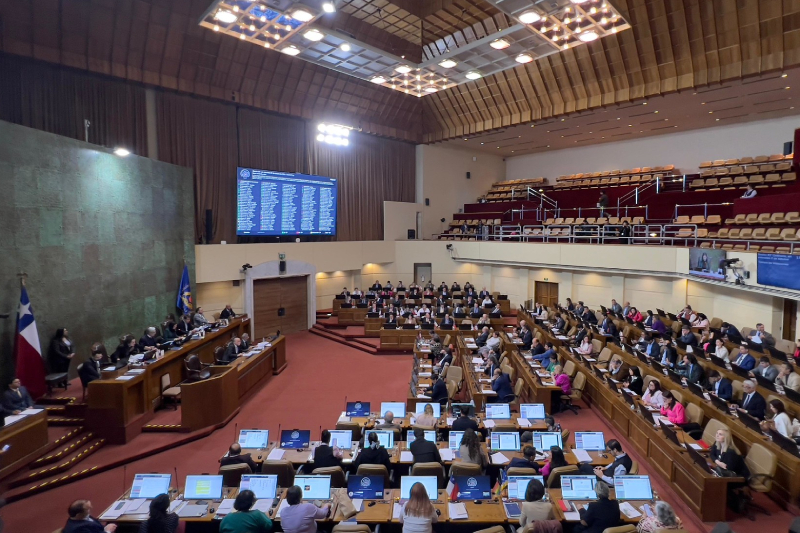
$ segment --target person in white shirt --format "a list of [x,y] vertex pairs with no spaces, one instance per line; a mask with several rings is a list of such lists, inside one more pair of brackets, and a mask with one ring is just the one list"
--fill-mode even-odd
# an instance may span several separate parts
[[773,429],[785,437],[792,438],[793,433],[792,420],[786,412],[783,402],[777,399],[774,399],[769,402],[769,409],[774,415],[771,420],[766,420],[761,423],[763,429]]
[[664,402],[661,391],[660,382],[654,379],[649,382],[646,392],[642,398],[642,400],[645,404],[651,407],[660,408],[663,406]]
[[730,363],[729,355],[730,355],[728,350],[725,345],[723,339],[719,338],[716,341],[715,356],[723,359],[726,363]]

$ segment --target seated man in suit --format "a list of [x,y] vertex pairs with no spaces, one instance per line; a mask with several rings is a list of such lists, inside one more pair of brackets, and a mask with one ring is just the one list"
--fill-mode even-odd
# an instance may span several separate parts
[[728,378],[722,377],[720,373],[716,370],[713,369],[709,371],[708,378],[707,389],[712,394],[723,400],[731,401],[733,393],[731,381]]
[[158,344],[156,337],[156,327],[148,327],[144,335],[140,338],[139,342],[139,346],[142,351],[148,351],[157,348]]
[[228,320],[232,319],[236,317],[236,313],[232,310],[231,304],[227,304],[225,308],[221,311],[220,315],[220,319],[228,319]]
[[94,353],[89,360],[82,364],[78,372],[82,382],[84,385],[88,385],[92,380],[100,379],[101,375],[100,370],[100,361],[102,358],[102,353]]
[[19,378],[15,378],[9,385],[9,389],[4,393],[2,404],[6,414],[16,415],[28,408],[37,408],[26,388],[22,386]]
[[223,357],[224,361],[229,363],[235,359],[240,355],[242,351],[241,346],[241,339],[237,337],[232,340],[228,345],[225,350]]
[[756,391],[756,387],[754,381],[748,379],[743,381],[743,397],[738,410],[740,412],[744,412],[759,420],[763,420],[766,412],[766,402],[762,395]]
[[688,383],[700,384],[703,380],[704,376],[704,371],[702,366],[698,364],[696,357],[692,354],[685,354],[681,363],[678,367],[678,372],[683,375]]
[[777,378],[780,371],[776,365],[772,365],[770,358],[766,356],[762,356],[759,361],[758,365],[749,373],[751,377],[758,375],[772,382]]
[[415,439],[410,448],[411,453],[412,451],[414,463],[422,463],[435,462],[442,463],[441,457],[436,443],[426,440],[423,428],[415,428],[414,431]]
[[514,392],[509,375],[502,372],[501,368],[497,368],[494,372],[492,379],[492,390],[496,391],[496,396],[492,399],[497,403],[504,403],[506,398],[509,396],[513,396]]
[[744,370],[748,371],[752,370],[755,366],[756,362],[755,358],[750,355],[747,345],[740,345],[739,349],[739,353],[735,361],[731,362]]
[[690,327],[684,326],[682,329],[682,334],[679,340],[684,343],[688,346],[697,347],[698,345],[698,340],[692,332]]
[[237,442],[232,444],[229,448],[228,454],[221,458],[220,461],[221,466],[224,466],[236,464],[246,464],[251,468],[251,472],[254,473],[258,471],[256,463],[253,460],[250,454],[242,454],[241,445]]

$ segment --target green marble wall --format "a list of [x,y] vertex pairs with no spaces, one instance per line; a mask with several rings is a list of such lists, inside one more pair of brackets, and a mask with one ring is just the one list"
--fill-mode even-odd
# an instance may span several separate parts
[[121,158],[90,144],[0,121],[0,313],[11,312],[8,319],[0,319],[0,385],[5,385],[13,374],[12,348],[19,295],[18,272],[28,273],[27,284],[44,352],[57,327],[67,327],[78,349],[72,370],[87,357],[92,342],[104,341],[110,353],[115,348],[118,336],[129,332],[139,337],[147,325],[161,323],[168,312],[176,312],[175,302],[184,260],[189,264],[194,289],[194,203],[192,170],[136,156]]

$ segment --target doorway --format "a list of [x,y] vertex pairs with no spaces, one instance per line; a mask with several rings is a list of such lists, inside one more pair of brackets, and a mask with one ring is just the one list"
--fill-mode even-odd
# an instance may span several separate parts
[[278,330],[283,334],[308,330],[308,303],[307,299],[308,281],[307,276],[257,279],[253,280],[253,287],[254,341],[273,334]]
[[421,264],[423,263],[414,263],[414,282],[419,285],[424,286],[427,282],[432,281],[432,265],[429,263]]
[[557,305],[559,300],[558,297],[558,283],[537,281],[535,283],[535,301],[549,308]]

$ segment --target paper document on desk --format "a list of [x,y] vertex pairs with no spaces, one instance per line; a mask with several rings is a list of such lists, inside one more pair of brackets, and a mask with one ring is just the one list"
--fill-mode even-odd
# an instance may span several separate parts
[[530,421],[528,419],[524,418],[517,418],[517,422],[520,427],[530,427],[531,425]]
[[465,503],[459,502],[457,503],[448,503],[448,513],[450,519],[468,519],[468,514]]
[[622,502],[619,506],[621,512],[629,519],[636,518],[642,516],[641,512],[640,512],[628,502]]
[[285,454],[285,450],[283,450],[279,448],[276,448],[269,452],[267,459],[270,460],[281,460]]
[[[223,499],[218,508],[215,515],[225,516],[233,511],[233,504],[236,499]],[[262,500],[260,500],[256,502],[256,506],[257,504]]]
[[444,448],[439,450],[441,458],[444,461],[452,461],[454,458],[454,452],[453,450],[448,448]]
[[510,461],[505,455],[500,452],[498,452],[491,455],[492,464],[499,465],[503,465],[509,463]]
[[285,499],[283,499],[280,504],[276,513],[276,518],[279,518],[283,509],[287,508],[289,505],[288,501]]
[[592,461],[591,457],[587,451],[582,449],[573,449],[572,452],[576,456],[578,462],[585,463],[583,462],[589,463]]
[[400,457],[400,461],[403,462],[413,462],[414,459],[411,451],[401,451]]
[[393,508],[393,519],[399,519],[401,516],[403,511],[403,507],[402,505],[398,503],[394,503]]
[[566,521],[576,521],[576,522],[581,520],[580,513],[578,512],[564,512],[564,517]]
[[112,504],[106,512],[99,517],[100,519],[107,520],[111,520],[116,519],[123,515],[128,505],[128,500],[118,500]]
[[484,361],[483,362],[483,358],[479,357],[473,357],[472,359],[472,363],[476,365],[482,365]]
[[493,420],[488,419],[484,420],[484,426],[487,428],[493,428],[495,427],[495,423],[494,420]]

